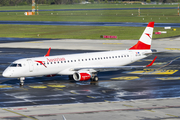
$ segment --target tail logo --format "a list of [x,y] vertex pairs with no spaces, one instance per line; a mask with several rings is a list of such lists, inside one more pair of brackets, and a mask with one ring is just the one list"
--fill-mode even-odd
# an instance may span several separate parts
[[150,34],[146,33],[144,33],[148,36],[150,37],[148,38],[152,39],[150,36]]
[[149,23],[142,34],[139,40],[135,45],[128,49],[131,50],[135,50],[142,49],[140,50],[144,49],[148,49],[148,51],[151,47],[152,36],[153,34],[154,22],[149,22]]

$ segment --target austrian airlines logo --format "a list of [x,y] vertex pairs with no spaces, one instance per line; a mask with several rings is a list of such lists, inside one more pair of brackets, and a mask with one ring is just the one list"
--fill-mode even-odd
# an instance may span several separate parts
[[[47,62],[51,62],[52,65],[52,62],[65,61],[67,59],[63,58],[57,58],[59,57],[55,58],[49,59],[47,57]],[[45,61],[34,61],[41,64],[45,67],[47,68],[46,64],[45,66]]]
[[44,61],[34,61],[37,62],[43,65],[47,68],[47,66],[42,62]]
[[146,33],[145,33],[148,37],[149,35],[150,40],[151,39],[150,34]]

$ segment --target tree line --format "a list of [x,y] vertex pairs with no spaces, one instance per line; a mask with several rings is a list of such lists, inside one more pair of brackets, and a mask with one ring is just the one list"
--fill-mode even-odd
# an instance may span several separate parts
[[[80,3],[85,1],[93,3],[119,3],[125,1],[138,1],[145,2],[148,0],[35,0],[36,4],[38,3],[39,4],[75,4]],[[0,0],[0,6],[9,6],[24,5],[30,5],[32,4],[32,0]],[[180,1],[178,0],[149,0],[151,1],[162,2],[160,1],[164,2],[168,1],[175,2]]]

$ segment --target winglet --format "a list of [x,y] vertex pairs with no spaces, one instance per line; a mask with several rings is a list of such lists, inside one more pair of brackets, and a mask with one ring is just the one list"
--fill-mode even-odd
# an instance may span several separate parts
[[46,57],[50,55],[50,53],[51,47],[50,47],[46,55],[44,56]]
[[158,56],[156,56],[151,63],[146,66],[147,67],[148,67],[152,66],[157,57]]

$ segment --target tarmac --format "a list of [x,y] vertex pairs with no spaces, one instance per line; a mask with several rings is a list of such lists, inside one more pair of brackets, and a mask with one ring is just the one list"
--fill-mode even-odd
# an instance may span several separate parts
[[[27,106],[26,105],[18,107],[19,106],[13,107],[0,107],[0,119],[5,120],[15,120],[19,119],[23,120],[27,120],[31,119],[36,120],[78,120],[98,120],[102,119],[107,120],[112,119],[110,120],[115,120],[119,119],[124,120],[176,120],[180,119],[180,102],[179,104],[180,98],[176,97],[171,98],[167,97],[166,98],[150,99],[131,100],[115,101],[109,101],[107,100],[103,102],[80,103],[66,104],[39,105]],[[78,50],[112,50],[127,49],[131,46],[135,44],[138,40],[86,40],[64,39],[59,40],[46,40],[19,42],[1,43],[0,46],[2,48],[20,48],[47,49],[50,47],[53,49]],[[156,39],[152,41],[152,49],[156,49],[160,51],[179,52],[180,48],[180,37],[170,38]],[[174,51],[168,51],[172,49]]]
[[18,119],[24,120],[28,119],[39,120],[63,120],[62,116],[64,115],[67,120],[162,120],[160,119],[167,120],[179,120],[180,118],[180,113],[179,108],[180,110],[180,106],[179,102],[180,98],[168,98],[166,99],[156,99],[136,100],[124,101],[114,102],[108,101],[102,102],[73,104],[53,105],[40,106],[20,107],[15,107],[1,108],[0,111],[0,118],[4,120],[5,119],[11,120]]
[[[43,40],[31,41],[27,41],[23,42],[23,40],[20,42],[1,43],[0,46],[2,48],[31,48],[36,49],[34,48],[43,49],[47,49],[50,47],[53,49],[57,49],[76,50],[116,50],[122,50],[130,48],[130,46],[132,46],[137,43],[138,40],[100,40],[78,39],[60,39],[55,40]],[[150,49],[156,49],[159,51],[175,50],[179,51],[180,39],[180,37],[173,37],[175,38],[170,38],[154,39],[152,42],[152,48]]]

